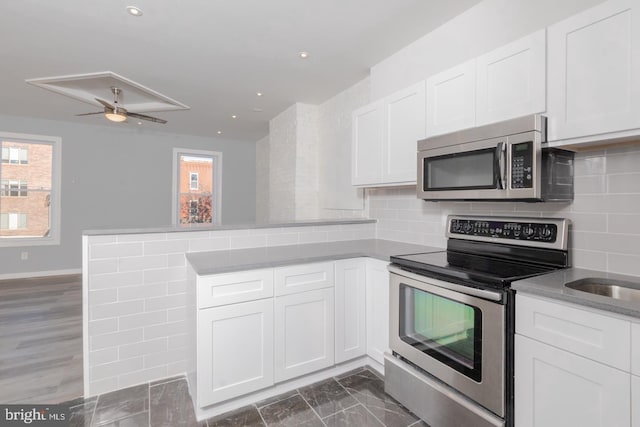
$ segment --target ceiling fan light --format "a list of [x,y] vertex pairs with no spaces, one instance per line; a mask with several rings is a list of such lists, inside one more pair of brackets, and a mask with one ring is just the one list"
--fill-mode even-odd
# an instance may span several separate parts
[[105,112],[105,117],[109,120],[115,122],[122,122],[126,121],[127,117],[126,114],[121,113],[116,111],[112,112]]

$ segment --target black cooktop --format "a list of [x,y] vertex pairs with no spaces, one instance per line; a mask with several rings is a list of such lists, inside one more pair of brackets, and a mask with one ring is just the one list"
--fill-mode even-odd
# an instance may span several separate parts
[[448,280],[459,281],[473,286],[482,287],[503,288],[508,286],[514,281],[550,272],[560,268],[556,266],[532,264],[486,256],[452,251],[434,252],[391,256],[391,262],[407,270],[426,276]]

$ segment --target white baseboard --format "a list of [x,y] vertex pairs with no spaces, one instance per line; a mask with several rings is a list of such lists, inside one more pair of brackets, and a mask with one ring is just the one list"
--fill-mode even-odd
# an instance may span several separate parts
[[40,277],[55,276],[64,275],[81,274],[82,271],[79,267],[78,269],[56,270],[47,271],[27,272],[16,273],[0,274],[0,280],[13,279],[29,278]]

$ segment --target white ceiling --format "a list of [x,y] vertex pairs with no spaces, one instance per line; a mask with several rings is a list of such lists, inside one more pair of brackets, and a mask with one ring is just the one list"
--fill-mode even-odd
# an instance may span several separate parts
[[[0,10],[0,57],[3,61],[0,76],[0,114],[34,117],[94,124],[107,124],[102,116],[74,117],[93,108],[88,104],[27,84],[25,79],[105,71],[109,70],[190,106],[190,110],[156,113],[170,122],[165,125],[144,122],[144,126],[175,133],[214,136],[222,129],[225,138],[255,141],[268,133],[268,120],[295,102],[318,104],[365,77],[370,67],[480,1],[478,0],[127,0],[17,0],[1,2]],[[125,7],[132,4],[143,10],[144,16],[137,18],[126,13]],[[310,57],[303,61],[296,56],[299,51],[309,51]]]

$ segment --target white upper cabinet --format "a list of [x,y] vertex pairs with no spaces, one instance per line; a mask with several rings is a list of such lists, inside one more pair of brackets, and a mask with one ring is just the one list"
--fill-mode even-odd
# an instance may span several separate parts
[[383,153],[383,166],[382,177],[383,183],[416,183],[416,163],[417,141],[425,137],[426,116],[425,111],[425,82],[423,81],[396,93],[386,98],[384,104],[386,130],[382,145]]
[[355,110],[352,115],[352,185],[361,186],[373,183],[378,183],[382,181],[382,143],[384,132],[383,119],[383,102],[379,101]]
[[426,81],[427,114],[426,133],[427,137],[446,133],[475,126],[475,107],[476,63],[475,59],[430,77]]
[[427,116],[426,137],[438,135],[536,113],[544,112],[546,108],[546,30],[541,30],[474,59],[430,77],[426,80]]
[[535,113],[540,113],[546,111],[546,32],[544,29],[477,58],[476,63],[477,76],[476,93],[476,125],[482,125]]
[[385,98],[354,111],[352,119],[352,185],[365,187],[373,186],[411,185],[416,183],[416,163],[417,141],[425,137],[425,83],[422,81]]
[[553,141],[562,140],[566,145],[629,136],[640,133],[640,10],[637,0],[611,0],[569,18],[548,28],[548,140]]

